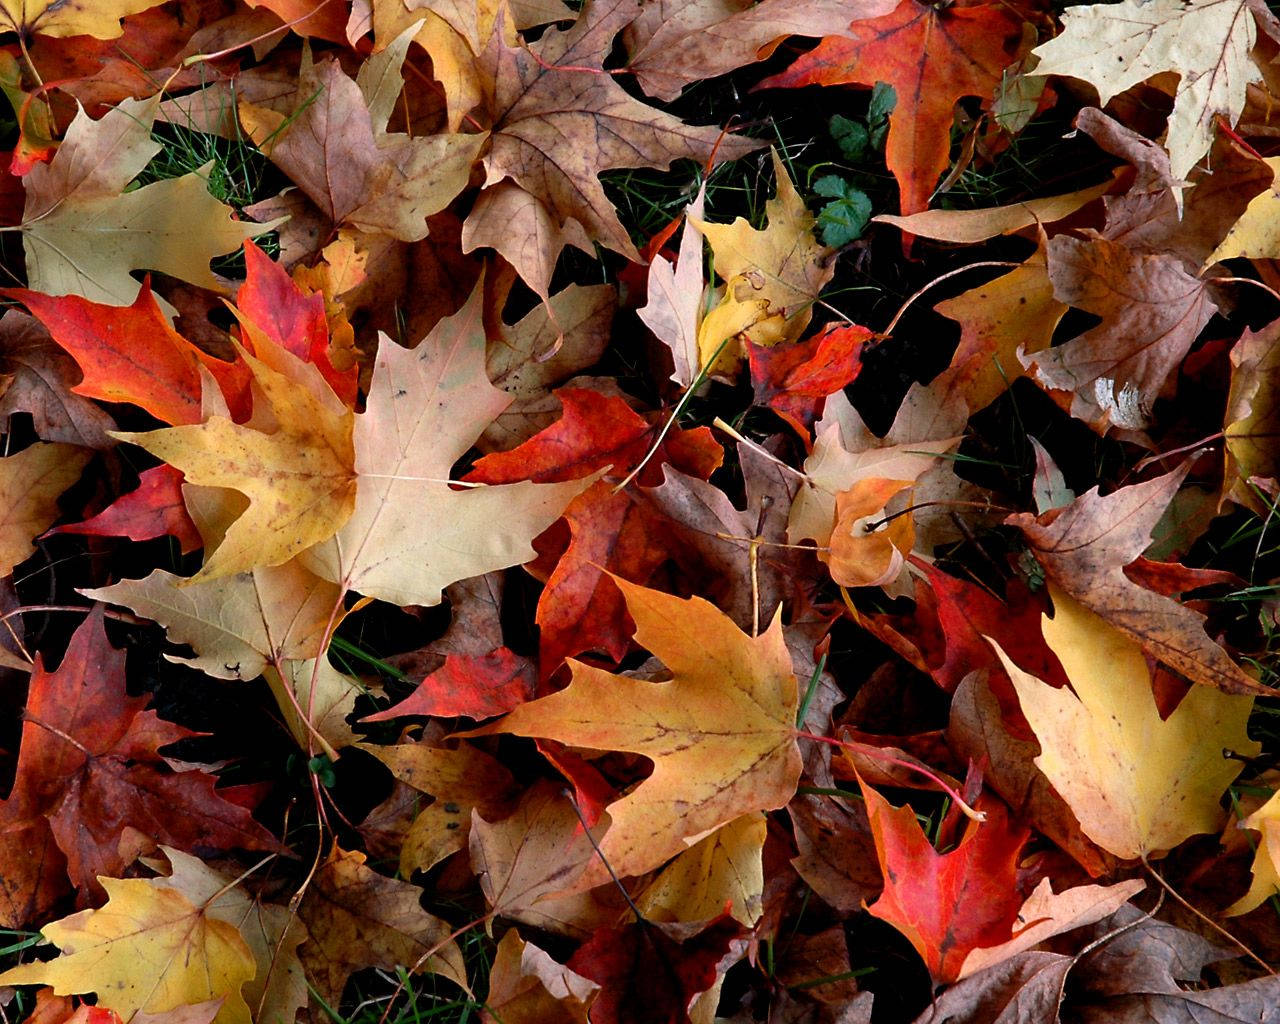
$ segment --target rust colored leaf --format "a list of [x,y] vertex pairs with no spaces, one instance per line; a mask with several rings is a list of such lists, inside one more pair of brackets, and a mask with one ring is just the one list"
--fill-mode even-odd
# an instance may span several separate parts
[[943,9],[913,0],[903,0],[893,12],[865,21],[855,21],[840,33],[827,38],[783,72],[762,82],[760,88],[850,84],[869,86],[881,81],[894,87],[898,99],[891,116],[885,157],[900,186],[902,214],[912,214],[926,209],[939,177],[947,166],[950,127],[955,103],[964,96],[990,97],[1004,70],[1018,58],[1015,45],[1021,37],[1021,22],[1008,8],[993,4],[954,5]]
[[[5,821],[28,828],[28,848],[40,850],[38,818],[64,857],[72,880],[83,892],[101,893],[98,876],[120,876],[129,863],[120,850],[121,831],[128,825],[154,840],[185,850],[196,848],[274,850],[279,844],[244,808],[219,795],[212,776],[200,770],[173,771],[157,749],[193,735],[189,730],[164,721],[145,708],[146,698],[127,698],[123,682],[124,654],[108,644],[99,605],[77,631],[61,665],[51,672],[38,660],[32,674],[14,789],[0,812]],[[43,872],[52,855],[46,851],[30,861],[12,846],[5,850],[4,874],[10,904],[37,902],[48,881]]]
[[940,855],[927,840],[910,806],[893,808],[878,792],[860,781],[885,883],[881,897],[868,908],[869,912],[893,925],[911,941],[937,983],[957,980],[965,958],[974,948],[998,944],[1009,938],[1022,900],[1016,886],[1017,858],[1031,831],[1012,822],[1004,806],[994,799],[980,801],[979,808],[988,814],[985,823],[970,822],[956,849]]
[[204,542],[187,511],[182,492],[183,474],[166,463],[140,473],[138,487],[122,496],[102,512],[82,522],[55,527],[50,533],[68,533],[98,536],[126,537],[136,542],[168,535],[177,539],[183,553],[187,554],[203,546]]
[[602,986],[591,1008],[591,1024],[681,1024],[688,1019],[688,1010],[695,997],[715,984],[718,964],[742,928],[726,915],[707,925],[689,926],[653,924],[642,920],[618,928],[600,928],[572,957],[566,967]]
[[11,289],[5,293],[23,303],[49,331],[55,341],[75,359],[85,378],[72,388],[75,393],[107,401],[132,403],[169,424],[191,424],[201,422],[201,367],[214,375],[234,415],[247,412],[249,372],[245,365],[227,363],[204,353],[172,329],[149,288],[144,285],[130,306],[105,305],[74,295],[54,297],[29,289]]

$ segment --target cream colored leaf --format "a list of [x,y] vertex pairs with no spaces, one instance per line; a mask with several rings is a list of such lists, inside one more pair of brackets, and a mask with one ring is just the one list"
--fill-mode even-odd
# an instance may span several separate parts
[[121,194],[161,147],[149,137],[160,99],[158,95],[147,101],[126,100],[95,123],[81,109],[69,127],[66,138],[49,164],[39,164],[25,177],[26,197],[22,228],[30,288],[52,295],[76,294],[111,305],[127,305],[136,298],[140,284],[129,275],[134,270],[157,270],[205,288],[222,287],[209,268],[210,259],[239,248],[245,239],[275,227],[233,220],[231,209],[209,195],[206,180],[210,165],[181,177],[158,182]]
[[1224,817],[1220,803],[1225,790],[1241,771],[1243,761],[1225,756],[1228,751],[1249,759],[1261,749],[1244,731],[1254,698],[1223,693],[1206,686],[1193,686],[1167,719],[1161,719],[1153,694],[1150,674],[1140,646],[1051,584],[1055,616],[1042,620],[1045,639],[1064,667],[1072,689],[1057,689],[1021,670],[991,641],[1014,685],[1024,713],[1043,751],[1034,761],[1073,810],[1085,835],[1104,849],[1124,859],[1142,858],[1171,849],[1193,835],[1217,831]]
[[1077,886],[1056,894],[1052,890],[1050,879],[1044,877],[1023,904],[1015,921],[1013,938],[998,946],[977,948],[968,953],[961,966],[960,979],[1006,960],[1020,952],[1031,949],[1051,937],[1101,920],[1114,913],[1146,886],[1142,879],[1131,879],[1108,886],[1100,885]]
[[1063,33],[1033,51],[1040,59],[1035,74],[1075,77],[1095,85],[1102,106],[1125,90],[1165,71],[1180,75],[1166,141],[1174,178],[1185,178],[1213,143],[1215,118],[1221,115],[1233,126],[1244,108],[1246,86],[1262,76],[1249,57],[1257,35],[1253,5],[1244,0],[1124,0],[1120,3],[1070,7],[1063,13]]
[[340,595],[337,586],[310,573],[294,559],[278,566],[261,568],[188,586],[188,580],[159,569],[141,580],[123,580],[110,586],[82,591],[86,596],[126,607],[163,625],[171,642],[190,645],[195,657],[166,656],[218,678],[254,679],[268,663],[317,657],[328,621]]
[[449,485],[452,466],[511,401],[485,376],[485,338],[481,315],[481,292],[478,288],[461,312],[441,322],[413,351],[381,337],[365,412],[355,422],[357,484],[354,513],[334,538],[304,554],[305,562],[315,573],[369,596],[400,605],[437,605],[444,587],[458,580],[528,561],[535,555],[531,540],[557,519],[572,497],[591,483],[590,479],[558,484],[523,483],[456,490]]
[[674,368],[671,379],[686,387],[691,385],[700,366],[698,328],[702,313],[703,281],[703,237],[695,222],[703,217],[705,184],[686,210],[677,259],[674,264],[657,255],[649,267],[646,305],[637,309],[637,314],[659,340],[671,350]]
[[928,210],[904,216],[886,214],[873,217],[873,221],[895,225],[908,234],[950,242],[970,244],[1017,231],[1039,223],[1049,224],[1064,218],[1091,201],[1105,194],[1115,184],[1112,179],[1100,184],[1068,194],[1032,199],[1006,206],[971,210]]
[[108,903],[100,909],[83,911],[45,926],[42,934],[63,951],[61,956],[49,962],[23,964],[0,975],[0,985],[48,984],[60,995],[97,993],[99,1006],[114,1010],[126,1021],[138,1012],[158,1013],[219,997],[225,1000],[214,1024],[250,1024],[250,1014],[241,989],[256,973],[254,956],[236,927],[220,919],[167,884],[167,879],[117,879],[104,877],[99,880],[108,894]]

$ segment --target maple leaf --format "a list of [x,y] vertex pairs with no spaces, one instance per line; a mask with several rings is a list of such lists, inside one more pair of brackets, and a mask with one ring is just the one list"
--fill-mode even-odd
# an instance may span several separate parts
[[511,396],[511,404],[486,427],[476,446],[484,452],[509,449],[524,442],[554,421],[561,405],[551,392],[552,388],[598,361],[608,346],[617,293],[611,285],[586,286],[570,285],[530,311],[516,325],[499,324],[497,335],[489,338],[485,361],[486,373],[494,385]]
[[25,177],[26,201],[21,225],[30,289],[52,296],[74,294],[111,305],[128,306],[139,294],[139,285],[129,271],[143,269],[159,271],[216,291],[220,285],[208,266],[212,258],[239,248],[246,238],[278,226],[236,222],[229,207],[210,196],[204,174],[198,171],[123,192],[162,147],[149,136],[161,97],[143,101],[126,100],[95,122],[79,110],[51,163],[36,165]]
[[[475,59],[494,32],[502,6],[499,0],[416,0],[411,5],[395,0],[371,0],[371,18],[377,49],[381,49],[383,40],[399,37],[408,27],[416,28],[411,38],[431,56],[431,74],[443,89],[448,110],[447,128],[451,132],[457,132],[467,113],[484,99],[486,81]],[[515,0],[505,5],[512,23],[502,26],[510,43],[515,41],[513,28],[525,29],[553,21],[571,20],[575,14],[558,0]]]
[[238,490],[248,498],[247,508],[232,524],[192,581],[206,581],[286,562],[305,549],[331,537],[351,515],[356,502],[355,455],[352,446],[353,415],[322,378],[318,369],[262,337],[258,341],[259,358],[241,352],[265,405],[254,412],[272,418],[276,429],[270,433],[217,414],[200,423],[141,433],[115,433],[118,438],[138,445],[182,471],[190,483]]
[[1178,601],[1132,582],[1125,571],[1150,544],[1154,525],[1175,495],[1190,466],[1186,465],[1159,478],[1121,488],[1104,498],[1095,487],[1063,509],[1054,510],[1039,518],[1024,513],[1011,516],[1005,521],[1021,529],[1038,561],[1055,586],[1109,623],[1132,637],[1152,654],[1193,681],[1234,693],[1270,692],[1251,679],[1204,632],[1203,617]]
[[807,441],[811,430],[822,409],[824,399],[852,382],[861,370],[861,347],[872,338],[871,332],[856,324],[830,326],[806,341],[793,345],[770,347],[749,345],[747,352],[756,401],[765,403],[787,422]]
[[111,39],[122,35],[121,19],[140,11],[156,6],[154,0],[114,0],[109,5],[96,0],[75,0],[71,3],[64,3],[57,0],[6,0],[0,6],[0,31],[14,31],[25,38],[37,34],[58,38],[81,35],[87,35],[102,39]]
[[[403,48],[388,48],[368,59],[356,81],[345,75],[335,59],[314,63],[305,58],[299,73],[296,106],[291,110],[276,110],[240,103],[239,114],[255,144],[313,201],[332,226],[344,225],[412,242],[427,235],[426,217],[445,208],[466,185],[472,165],[486,137],[482,134],[417,137],[385,131],[399,87],[399,66],[409,41],[405,38]],[[388,100],[376,91],[379,82],[392,74],[396,85]]]
[[486,1001],[486,1023],[500,1021],[504,1024],[541,1024],[553,1020],[587,1024],[588,1009],[601,986],[552,959],[546,952],[524,940],[516,929],[512,927],[497,944],[490,972],[490,984]]
[[985,408],[1024,374],[1022,359],[1048,348],[1067,306],[1056,298],[1048,270],[1046,240],[1041,229],[1038,248],[1023,264],[1001,277],[937,304],[934,311],[961,324],[961,340],[944,375],[960,392],[971,412]]
[[926,838],[910,805],[893,809],[883,797],[859,778],[885,884],[881,897],[866,909],[902,932],[920,954],[937,983],[957,980],[966,956],[975,948],[1008,938],[1021,901],[1015,885],[1018,856],[1031,831],[1012,823],[1002,805],[993,800],[979,801],[978,807],[987,814],[986,822],[969,822],[958,846],[945,855],[937,853]]
[[139,1012],[161,1013],[188,1004],[219,998],[224,1000],[215,1020],[218,1024],[250,1024],[251,1015],[240,989],[255,976],[256,966],[252,952],[235,926],[210,914],[207,907],[193,902],[166,879],[121,879],[105,877],[100,880],[109,897],[104,908],[84,911],[44,926],[43,935],[62,950],[61,957],[46,963],[29,963],[12,968],[0,976],[4,984],[50,984],[58,994],[97,993],[100,1005],[116,1011],[126,1021]]
[[299,950],[310,983],[327,1004],[335,1006],[351,973],[370,966],[390,970],[405,967],[437,973],[467,990],[466,974],[460,950],[449,937],[451,926],[423,910],[419,904],[420,889],[377,873],[366,865],[364,854],[335,847],[320,868],[297,911],[311,938]]
[[259,567],[246,572],[188,586],[189,580],[158,569],[142,580],[123,580],[106,587],[84,590],[86,596],[126,607],[164,626],[171,642],[190,645],[194,657],[168,656],[218,678],[255,679],[267,665],[317,657],[329,618],[338,599],[338,588],[292,560],[276,567]]
[[768,825],[763,815],[756,813],[742,816],[722,826],[674,858],[635,898],[636,905],[646,920],[657,922],[694,922],[711,920],[725,912],[745,927],[751,928],[761,916],[764,881],[762,853]]
[[33,538],[39,536],[59,515],[57,500],[59,495],[74,483],[89,460],[89,453],[70,445],[38,442],[18,453],[0,459],[0,575],[6,576],[34,551]]
[[[169,876],[155,879],[153,883],[171,887],[202,908],[206,917],[235,927],[253,955],[256,969],[252,979],[246,982],[242,992],[258,1021],[293,1021],[296,1011],[306,1004],[308,997],[307,985],[296,948],[309,937],[299,918],[286,907],[262,902],[231,879],[195,857],[164,846],[162,851],[169,864]],[[135,1016],[132,1024],[141,1024],[141,1017]]]
[[[834,249],[820,245],[814,237],[814,218],[795,189],[783,161],[775,150],[772,154],[777,194],[765,204],[766,226],[757,230],[742,216],[727,224],[717,224],[693,218],[691,222],[707,240],[715,256],[715,273],[726,282],[727,291],[738,301],[764,301],[763,309],[786,318],[785,338],[796,340],[811,320],[813,303],[834,274]],[[699,340],[703,363],[729,334],[718,331],[713,335]]]
[[1075,812],[1084,833],[1101,847],[1122,858],[1142,858],[1174,847],[1193,834],[1216,831],[1222,819],[1221,796],[1243,767],[1240,761],[1224,757],[1224,750],[1251,758],[1261,747],[1244,732],[1253,698],[1220,693],[1208,687],[1193,687],[1164,721],[1159,715],[1141,647],[1055,587],[1051,591],[1056,614],[1043,623],[1044,638],[1062,663],[1073,691],[1054,688],[1017,668],[997,649],[1043,751],[1035,762]]
[[1280,251],[1280,240],[1275,229],[1275,207],[1280,197],[1279,184],[1275,176],[1280,169],[1280,159],[1272,158],[1261,162],[1273,173],[1270,187],[1264,189],[1250,200],[1248,205],[1204,263],[1206,267],[1220,261],[1235,258],[1265,259]]
[[1169,254],[1149,254],[1100,237],[1081,239],[1059,236],[1049,241],[1049,274],[1056,299],[1101,317],[1102,323],[1071,341],[1024,358],[1024,365],[1034,365],[1035,379],[1045,387],[1070,394],[1071,413],[1103,432],[1110,425],[1136,430],[1149,426],[1152,404],[1217,308],[1209,297],[1204,282],[1192,276],[1181,259]]
[[[443,321],[412,351],[381,336],[365,411],[355,422],[356,476],[355,510],[334,540],[307,551],[303,562],[320,576],[370,596],[400,604],[437,605],[444,587],[458,580],[532,559],[531,539],[552,523],[585,483],[578,481],[556,484],[517,483],[456,490],[449,486],[451,468],[488,424],[507,407],[510,398],[489,383],[484,370],[485,338],[481,317],[481,292],[479,288],[459,313]],[[428,531],[419,528],[424,521],[432,523]]]
[[1276,382],[1280,373],[1280,321],[1274,321],[1257,332],[1246,330],[1230,352],[1232,371],[1224,429],[1226,440],[1226,472],[1223,489],[1224,495],[1265,517],[1266,505],[1251,482],[1256,479],[1276,476],[1275,439],[1280,422],[1280,405],[1277,401]]
[[817,37],[842,34],[851,22],[890,13],[896,0],[860,0],[855,7],[845,0],[764,0],[755,4],[737,0],[660,0],[648,3],[623,34],[629,50],[628,67],[646,94],[665,101],[674,100],[686,85],[731,71],[768,56],[777,42],[790,35]]
[[688,1019],[689,1007],[697,995],[710,989],[717,979],[717,966],[741,931],[741,926],[726,915],[710,923],[691,926],[653,924],[641,919],[620,927],[601,928],[573,954],[566,967],[602,986],[589,1012],[593,1024],[677,1024]]
[[685,842],[750,811],[782,807],[793,794],[802,768],[795,738],[796,683],[778,618],[758,637],[747,636],[711,604],[697,597],[684,600],[615,579],[636,625],[636,641],[662,660],[674,675],[669,682],[653,683],[629,679],[572,661],[573,680],[567,689],[521,706],[501,721],[465,735],[501,733],[552,738],[570,745],[643,754],[655,763],[653,775],[607,809],[612,822],[601,843],[602,856],[620,876],[640,874],[659,865],[684,848]]
[[942,9],[914,0],[904,0],[890,13],[853,24],[826,39],[783,72],[764,80],[757,88],[850,84],[870,86],[883,81],[897,93],[885,149],[886,162],[900,185],[902,214],[912,214],[925,209],[948,160],[950,127],[955,103],[964,96],[990,97],[1004,70],[1018,58],[1007,41],[1021,39],[1021,20],[1004,7],[992,3]]
[[534,784],[523,796],[513,813],[499,821],[489,822],[473,809],[469,844],[472,866],[485,897],[495,914],[559,934],[586,940],[596,928],[618,919],[618,907],[598,903],[594,893],[576,891],[585,868],[599,857],[591,840],[598,842],[608,826],[607,816],[590,828],[590,838],[562,787],[544,779]]
[[724,160],[737,158],[757,147],[755,142],[725,137],[716,129],[696,128],[631,98],[602,67],[618,32],[641,12],[641,0],[588,0],[571,29],[550,29],[537,42],[513,49],[496,29],[479,61],[492,86],[487,105],[490,118],[490,149],[484,157],[485,187],[463,229],[463,248],[492,247],[508,259],[534,291],[546,299],[556,258],[567,243],[589,251],[593,241],[638,262],[639,257],[597,177],[602,170],[630,167],[666,167],[680,157]]
[[416,870],[426,871],[445,858],[468,846],[473,808],[484,817],[498,818],[512,801],[514,778],[500,763],[469,744],[461,744],[455,749],[428,746],[422,743],[401,743],[387,747],[363,745],[362,749],[376,757],[402,782],[433,798],[433,802],[416,816],[405,836],[400,857],[400,872],[408,878]]
[[0,417],[20,411],[30,413],[36,434],[44,440],[97,448],[107,448],[112,444],[105,432],[116,426],[111,417],[95,404],[73,391],[80,378],[74,361],[54,343],[42,325],[18,310],[8,310],[0,320]]
[[[845,540],[874,543],[875,571],[864,573],[862,578],[892,582],[888,569],[903,566],[901,550],[905,538],[897,535],[877,541],[877,534],[853,536],[854,518],[870,520],[885,507],[883,502],[874,507],[867,500],[868,490],[882,494],[885,500],[899,493],[935,465],[937,456],[948,451],[961,440],[956,436],[938,438],[939,430],[952,430],[953,418],[943,414],[932,424],[917,424],[915,411],[906,405],[884,439],[873,436],[842,394],[834,394],[827,402],[823,418],[816,425],[814,446],[804,465],[805,479],[790,509],[787,531],[789,542],[816,541],[820,560],[832,560],[832,538],[841,519],[839,512],[841,494],[848,511],[857,500],[859,516],[844,516]],[[895,518],[900,530],[911,524],[909,515]],[[841,551],[856,561],[856,552]]]
[[32,289],[12,289],[5,293],[23,303],[48,330],[53,340],[74,359],[84,378],[72,387],[73,393],[110,402],[130,402],[170,425],[202,422],[202,371],[212,374],[236,418],[247,412],[249,372],[243,362],[230,363],[210,356],[174,330],[146,282],[130,305],[108,305],[75,295],[51,296]]
[[335,394],[348,405],[354,405],[357,392],[357,374],[354,351],[337,347],[336,339],[331,339],[324,295],[317,292],[304,292],[280,264],[272,260],[250,240],[243,245],[247,276],[236,294],[235,312],[251,350],[255,348],[254,338],[261,332],[277,345],[306,362],[314,364]]
[[124,688],[124,654],[108,644],[99,605],[76,632],[60,667],[50,672],[39,659],[33,668],[13,793],[0,807],[0,816],[8,825],[35,830],[4,851],[9,903],[21,903],[40,888],[45,854],[23,858],[21,843],[30,851],[54,842],[66,857],[68,874],[81,890],[96,890],[98,876],[122,874],[130,859],[120,851],[120,830],[127,825],[158,841],[189,850],[194,847],[276,849],[278,844],[243,807],[230,802],[215,790],[213,777],[201,771],[172,771],[157,749],[193,735],[189,730],[162,720],[144,708],[146,698],[127,698]]
[[1146,887],[1142,879],[1133,879],[1108,886],[1095,885],[1079,886],[1054,894],[1049,879],[1045,877],[1025,900],[1016,918],[1020,927],[1011,939],[997,946],[977,948],[970,951],[963,961],[959,978],[967,977],[1041,943],[1052,937],[1096,922],[1108,917]]
[[1256,18],[1275,19],[1246,0],[1198,0],[1188,5],[1175,0],[1124,0],[1117,4],[1071,7],[1063,13],[1063,33],[1033,51],[1040,59],[1035,75],[1063,75],[1087,80],[1097,88],[1102,106],[1123,91],[1167,70],[1180,76],[1168,127],[1167,147],[1174,178],[1185,178],[1213,142],[1216,118],[1221,115],[1234,126],[1244,106],[1246,84],[1262,77],[1250,56],[1256,37]]
[[1228,916],[1244,914],[1255,909],[1280,890],[1280,794],[1274,794],[1265,803],[1238,823],[1238,827],[1259,832],[1262,840],[1256,845],[1252,867],[1252,880],[1249,890],[1222,913]]
[[699,326],[704,308],[703,265],[703,236],[696,223],[704,216],[705,184],[684,211],[684,222],[675,263],[670,263],[659,255],[651,261],[647,277],[646,304],[637,310],[637,314],[658,340],[670,350],[673,364],[671,379],[685,387],[691,387],[700,367],[699,344]]
[[163,464],[140,473],[138,487],[122,496],[104,511],[81,522],[55,527],[50,533],[70,533],[94,536],[122,536],[138,542],[168,535],[178,540],[182,553],[187,554],[202,547],[203,541],[188,513],[182,495],[183,475],[171,466]]
[[[999,696],[980,671],[966,675],[954,692],[946,740],[958,756],[985,765],[984,781],[1008,803],[1017,818],[1030,824],[1065,851],[1094,878],[1115,871],[1116,860],[1083,835],[1077,817],[1033,761],[1041,750],[1017,703],[1017,695],[1001,666],[998,670],[1004,682]],[[1051,674],[1032,671],[1040,679],[1051,679]],[[1006,707],[1005,690],[1014,707]],[[1055,664],[1059,677],[1062,669]]]
[[971,210],[941,209],[927,210],[907,215],[880,214],[872,218],[873,222],[894,224],[907,234],[956,243],[976,243],[1005,234],[1011,234],[1038,224],[1051,225],[1064,219],[1112,189],[1115,180],[1108,181],[1064,195],[1032,198],[1005,206]]

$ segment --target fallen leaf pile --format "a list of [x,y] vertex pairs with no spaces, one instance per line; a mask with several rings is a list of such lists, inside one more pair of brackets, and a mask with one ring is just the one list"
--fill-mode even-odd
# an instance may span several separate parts
[[1280,998],[1280,547],[1275,538],[1280,485],[1280,21],[1258,0],[1127,0],[1095,6],[895,0],[73,0],[0,3],[0,261],[7,275],[0,339],[0,1012],[9,1024],[399,1024],[419,1020],[521,1024],[1276,1021]]

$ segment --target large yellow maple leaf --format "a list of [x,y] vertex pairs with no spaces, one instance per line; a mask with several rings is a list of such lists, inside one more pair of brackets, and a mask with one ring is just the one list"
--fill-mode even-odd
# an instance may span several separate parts
[[1221,796],[1243,767],[1243,760],[1223,756],[1227,750],[1247,758],[1258,754],[1261,745],[1249,739],[1245,730],[1254,698],[1227,694],[1205,686],[1193,686],[1171,714],[1161,720],[1141,646],[1051,585],[1055,615],[1042,621],[1045,640],[1063,665],[1072,689],[1057,689],[1016,667],[994,643],[1043,752],[1034,761],[1075,813],[1084,834],[1104,849],[1127,860],[1171,849],[1193,835],[1217,831],[1222,822]]
[[99,1006],[113,1010],[126,1020],[139,1012],[156,1014],[212,999],[225,999],[213,1024],[250,1024],[250,1012],[240,988],[256,974],[255,957],[235,926],[208,913],[207,907],[192,902],[167,879],[100,879],[109,899],[101,909],[82,911],[43,927],[43,935],[63,951],[55,961],[22,964],[0,975],[0,983],[13,985],[46,984],[62,995],[97,992]]
[[[796,740],[797,686],[779,617],[757,638],[743,633],[728,617],[702,598],[682,599],[615,578],[636,626],[636,641],[659,658],[673,674],[668,682],[650,682],[621,676],[571,660],[572,682],[562,691],[521,706],[499,722],[469,734],[502,733],[548,738],[589,749],[627,751],[645,756],[655,764],[652,775],[607,808],[612,821],[599,846],[603,857],[619,876],[638,875],[655,868],[722,825],[748,813],[783,807],[795,792],[802,766]],[[585,877],[595,881],[595,872],[589,867]]]

